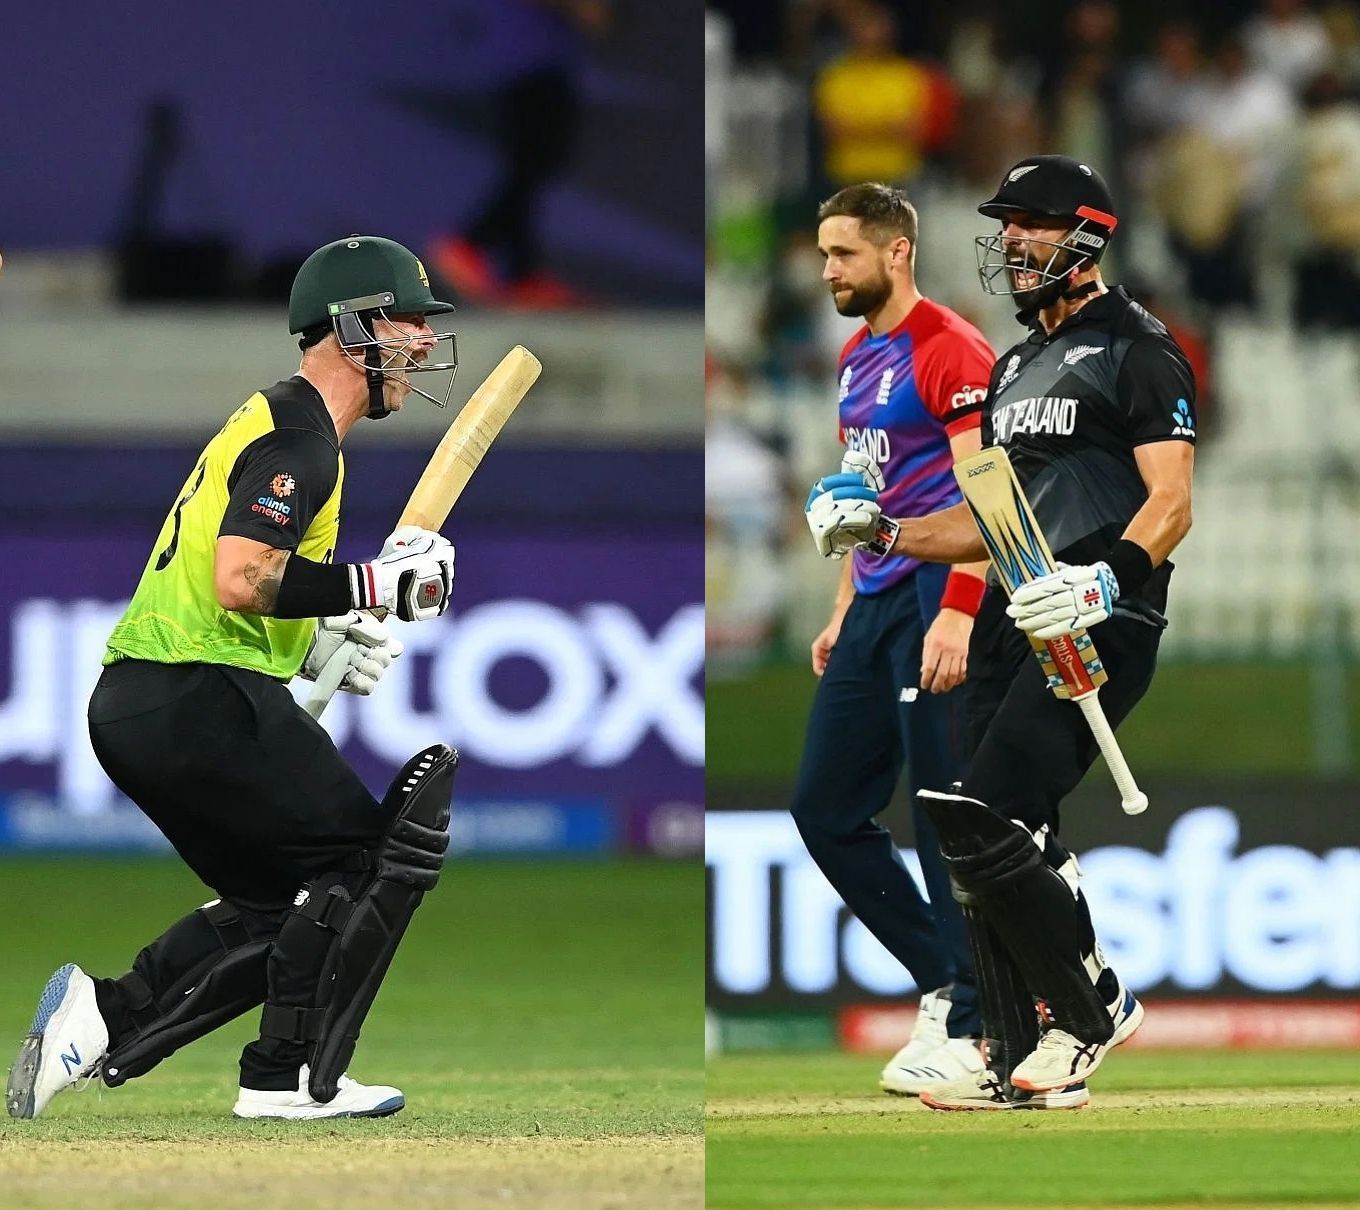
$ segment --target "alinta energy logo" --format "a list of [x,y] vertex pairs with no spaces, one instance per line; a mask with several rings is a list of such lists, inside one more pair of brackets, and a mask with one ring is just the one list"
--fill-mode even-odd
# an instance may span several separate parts
[[1177,400],[1176,408],[1171,415],[1174,426],[1172,432],[1172,436],[1195,436],[1195,424],[1194,419],[1190,414],[1188,402],[1183,397]]
[[288,473],[284,472],[275,475],[271,481],[270,491],[276,497],[285,498],[291,495],[295,489],[296,485],[294,478]]

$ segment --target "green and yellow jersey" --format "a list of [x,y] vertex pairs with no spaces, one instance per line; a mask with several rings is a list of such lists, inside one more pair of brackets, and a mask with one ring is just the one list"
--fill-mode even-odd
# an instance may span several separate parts
[[313,619],[281,619],[228,611],[219,605],[214,586],[215,547],[218,536],[242,536],[319,561],[330,561],[335,551],[344,464],[334,425],[317,390],[303,378],[296,376],[251,396],[227,421],[202,452],[164,523],[131,602],[109,638],[105,666],[128,658],[170,664],[197,662],[233,665],[287,680],[300,668],[316,627]]

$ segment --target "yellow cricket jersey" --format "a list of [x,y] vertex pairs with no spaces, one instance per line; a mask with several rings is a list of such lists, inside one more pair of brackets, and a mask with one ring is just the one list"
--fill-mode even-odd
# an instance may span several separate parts
[[232,665],[288,680],[299,670],[314,633],[314,619],[280,619],[225,610],[218,603],[213,582],[216,539],[224,534],[247,537],[319,562],[332,560],[336,544],[344,466],[334,425],[317,390],[298,376],[250,396],[206,446],[163,525],[129,607],[109,637],[105,666],[127,658],[172,664],[198,662]]

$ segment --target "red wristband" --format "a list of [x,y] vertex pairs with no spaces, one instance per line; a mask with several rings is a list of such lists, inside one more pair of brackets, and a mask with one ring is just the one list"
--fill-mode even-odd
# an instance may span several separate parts
[[941,600],[941,608],[951,608],[964,613],[971,617],[977,616],[986,588],[985,581],[979,577],[954,569],[949,573]]

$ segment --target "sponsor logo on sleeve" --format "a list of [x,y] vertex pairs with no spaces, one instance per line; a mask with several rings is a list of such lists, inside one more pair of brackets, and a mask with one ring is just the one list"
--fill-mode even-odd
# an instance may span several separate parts
[[1176,408],[1171,415],[1173,423],[1172,436],[1195,436],[1195,424],[1194,419],[1190,414],[1188,402],[1183,397],[1177,400]]
[[950,409],[954,410],[980,404],[986,399],[986,387],[973,387],[965,385],[962,389],[951,396],[949,403]]
[[273,495],[278,497],[285,498],[293,494],[296,487],[296,482],[292,475],[286,472],[281,472],[273,477],[270,488]]

